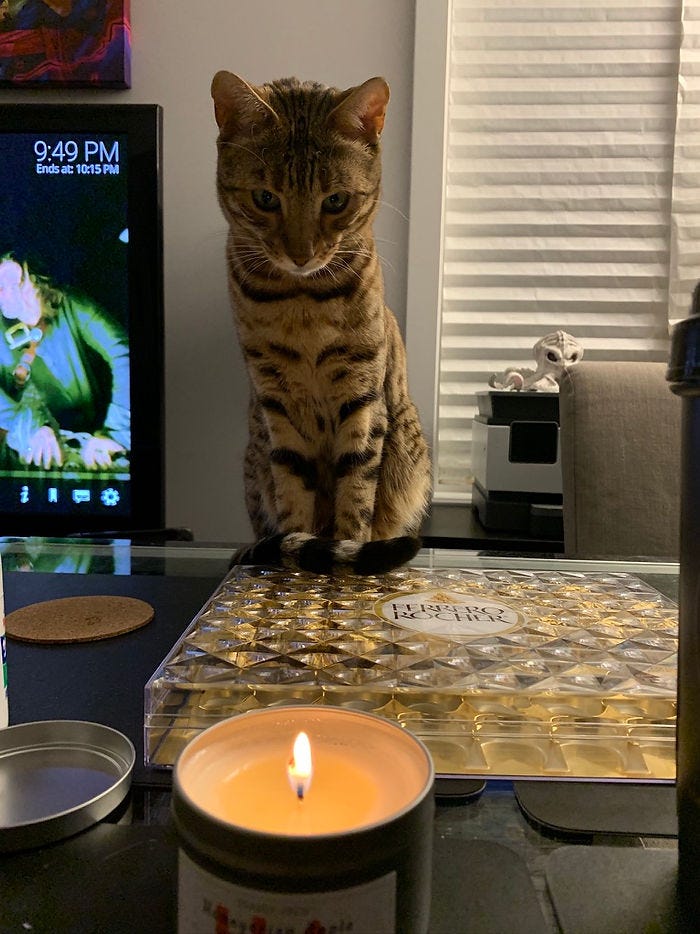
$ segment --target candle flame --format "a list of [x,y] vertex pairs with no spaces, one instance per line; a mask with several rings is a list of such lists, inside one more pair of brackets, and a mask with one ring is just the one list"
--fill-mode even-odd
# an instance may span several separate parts
[[294,742],[292,756],[287,767],[287,773],[292,789],[301,801],[310,788],[312,774],[312,762],[310,742],[306,733],[302,731],[297,736]]

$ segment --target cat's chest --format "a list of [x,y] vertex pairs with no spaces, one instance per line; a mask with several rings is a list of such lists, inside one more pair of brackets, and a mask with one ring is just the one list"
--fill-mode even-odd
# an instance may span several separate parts
[[259,393],[278,392],[301,401],[313,399],[319,403],[345,396],[352,385],[381,377],[384,361],[384,330],[381,316],[350,326],[346,316],[327,309],[312,309],[309,313],[268,316],[241,322],[240,335],[253,385]]

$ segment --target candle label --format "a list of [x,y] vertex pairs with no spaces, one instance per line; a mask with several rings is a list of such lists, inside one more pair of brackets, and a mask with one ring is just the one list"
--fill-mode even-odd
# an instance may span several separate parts
[[467,594],[441,589],[425,591],[396,593],[374,604],[378,616],[398,626],[433,635],[446,635],[453,639],[502,634],[521,627],[524,621],[524,616],[510,605],[484,597],[474,597]]
[[181,849],[179,855],[178,934],[352,934],[368,931],[378,934],[395,934],[396,894],[396,873],[392,872],[370,882],[340,890],[299,894],[264,891],[242,886],[218,877],[198,865]]

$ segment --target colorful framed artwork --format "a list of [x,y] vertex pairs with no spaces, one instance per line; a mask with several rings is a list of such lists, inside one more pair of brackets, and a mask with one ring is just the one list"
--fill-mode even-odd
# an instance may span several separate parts
[[66,88],[81,87],[117,89],[130,87],[130,37],[129,0],[0,0],[0,87]]

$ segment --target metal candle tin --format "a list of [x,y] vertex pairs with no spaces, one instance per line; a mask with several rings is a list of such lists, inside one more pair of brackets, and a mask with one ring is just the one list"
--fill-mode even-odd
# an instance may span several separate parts
[[25,723],[7,727],[0,734],[0,853],[45,845],[72,835],[103,819],[124,801],[129,792],[136,753],[133,745],[127,737],[111,727],[86,721],[54,720]]
[[[321,930],[414,934],[425,934],[428,928],[433,830],[433,764],[427,749],[413,735],[381,717],[344,709],[289,705],[242,714],[219,723],[195,737],[183,751],[175,766],[172,810],[180,842],[178,913],[180,934],[224,930],[283,930],[292,934]],[[303,817],[297,829],[258,829],[256,816],[236,822],[223,818],[221,801],[236,793],[235,775],[245,775],[246,765],[272,753],[284,772],[296,733],[307,732],[314,757],[346,761],[376,787],[379,806],[370,805],[370,820],[332,832],[305,832]],[[320,793],[319,784],[334,786],[328,772],[313,777],[307,800]],[[289,794],[290,812],[303,814],[304,802],[297,802],[290,787],[279,792]]]

